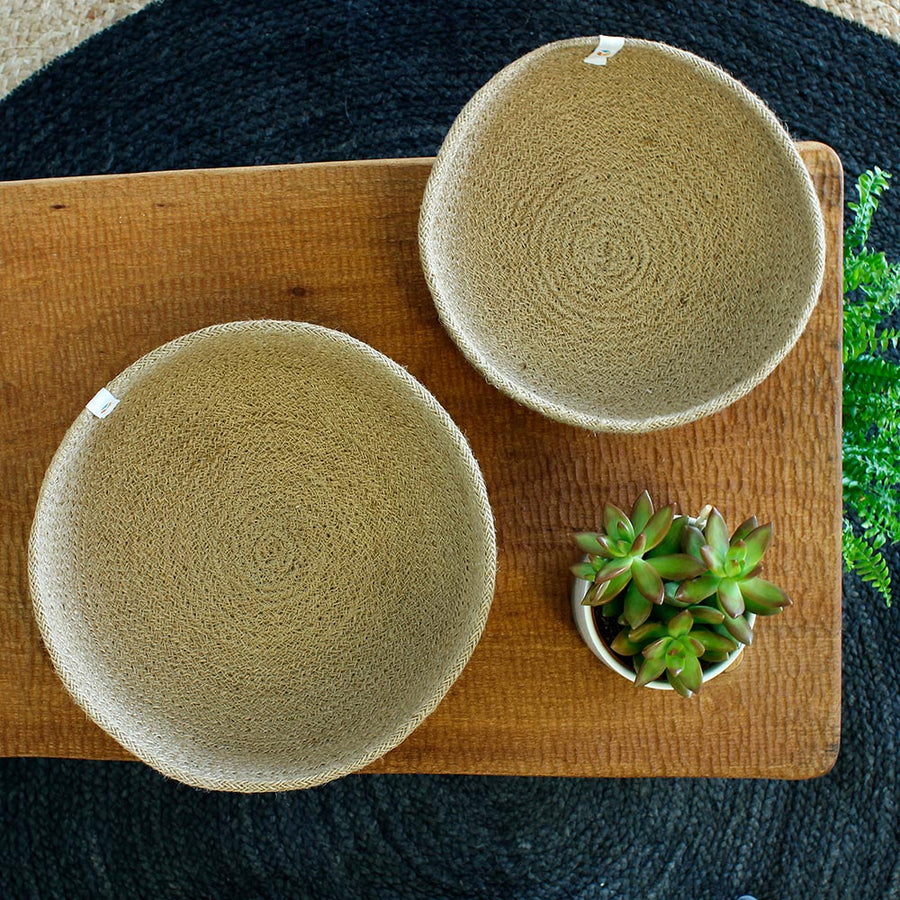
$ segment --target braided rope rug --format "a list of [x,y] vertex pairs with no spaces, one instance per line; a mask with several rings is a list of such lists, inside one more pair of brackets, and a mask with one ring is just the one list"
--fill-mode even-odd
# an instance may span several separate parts
[[[4,96],[35,72],[63,53],[155,0],[14,0],[7,0],[0,15],[0,97]],[[802,0],[850,21],[859,23],[879,34],[900,41],[900,0]]]
[[[70,50],[88,38],[157,0],[107,0],[103,3],[92,0],[8,0],[0,15],[0,99],[56,57]],[[896,41],[900,41],[900,0],[800,0]],[[774,2],[767,11],[776,21],[778,4]]]
[[[900,622],[900,600],[889,610],[849,578],[845,581],[843,746],[834,771],[812,782],[494,778],[356,775],[301,793],[237,796],[199,791],[168,781],[143,765],[55,760],[0,760],[0,895],[18,897],[469,898],[595,898],[730,900],[746,890],[762,900],[799,897],[900,898],[900,672],[892,663]],[[792,0],[715,0],[522,3],[509,0],[428,0],[424,4],[311,1],[298,11],[274,0],[247,5],[233,1],[179,0],[149,7],[88,41],[28,81],[0,105],[0,177],[9,178],[198,166],[433,154],[466,100],[502,66],[545,42],[601,31],[660,40],[711,59],[767,101],[795,139],[820,139],[837,148],[851,177],[872,164],[900,174],[900,123],[896,114],[900,47],[862,28]],[[900,204],[892,191],[883,204],[873,239],[896,256],[900,251]]]

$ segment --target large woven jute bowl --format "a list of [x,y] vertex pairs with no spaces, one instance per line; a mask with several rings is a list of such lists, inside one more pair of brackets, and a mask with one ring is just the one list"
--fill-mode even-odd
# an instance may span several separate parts
[[37,621],[56,669],[71,694],[92,719],[147,764],[188,784],[217,789],[256,791],[309,787],[358,769],[400,743],[435,707],[467,662],[484,627],[493,594],[496,555],[493,520],[480,470],[463,436],[433,396],[398,364],[349,336],[309,324],[265,321],[217,325],[168,343],[133,364],[107,386],[120,403],[103,419],[84,410],[71,426],[49,467],[39,496],[29,549],[30,584]]
[[769,375],[798,339],[816,303],[824,270],[824,225],[812,182],[789,135],[763,103],[736,80],[703,59],[663,44],[631,39],[602,66],[585,63],[598,39],[578,38],[545,45],[509,65],[478,91],[455,120],[440,150],[425,191],[419,229],[422,264],[442,322],[468,359],[500,390],[548,416],[596,431],[644,431],[683,424],[725,408]]

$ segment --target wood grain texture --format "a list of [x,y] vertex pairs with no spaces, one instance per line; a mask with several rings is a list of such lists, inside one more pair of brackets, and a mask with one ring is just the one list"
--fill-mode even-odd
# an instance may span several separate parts
[[[94,177],[0,184],[0,301],[2,416],[0,539],[0,754],[125,759],[129,755],[74,707],[51,668],[30,612],[25,546],[42,474],[69,424],[96,390],[144,353],[177,336],[216,322],[253,318],[303,319],[345,331],[396,359],[431,390],[466,434],[483,469],[497,522],[499,555],[496,600],[481,644],[447,698],[416,732],[368,771],[623,776],[809,777],[825,773],[836,759],[840,737],[841,603],[841,297],[842,171],[836,154],[822,144],[799,145],[823,203],[828,244],[826,279],[817,309],[797,346],[769,379],[734,406],[701,422],[648,436],[593,435],[543,418],[497,393],[468,365],[440,327],[419,266],[416,231],[418,208],[431,160],[404,160]],[[646,486],[659,502],[677,502],[687,512],[714,501],[734,525],[753,512],[776,526],[766,569],[796,600],[784,615],[760,622],[754,644],[738,665],[689,702],[665,693],[635,689],[604,668],[580,641],[569,616],[569,566],[575,556],[570,532],[594,527],[606,499],[626,505]]]

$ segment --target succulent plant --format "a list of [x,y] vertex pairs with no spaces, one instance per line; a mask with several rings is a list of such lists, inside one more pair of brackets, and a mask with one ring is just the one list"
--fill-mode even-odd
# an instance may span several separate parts
[[664,580],[682,581],[706,571],[702,561],[682,553],[652,553],[671,531],[675,511],[670,505],[656,512],[649,494],[645,491],[636,501],[629,516],[612,503],[604,507],[604,532],[583,532],[575,535],[576,544],[591,558],[571,567],[575,575],[593,582],[584,600],[585,605],[606,605],[630,587],[625,603],[639,604],[645,620],[652,604],[663,604],[665,595]]
[[610,648],[621,656],[633,658],[637,685],[643,686],[664,676],[681,695],[690,696],[701,688],[704,668],[727,659],[742,644],[750,644],[753,636],[748,614],[766,616],[778,613],[792,602],[779,587],[760,577],[760,563],[772,539],[772,525],[760,526],[755,516],[742,523],[730,538],[724,519],[715,507],[707,506],[696,518],[676,514],[670,505],[656,512],[646,490],[636,501],[629,516],[612,503],[605,506],[602,531],[577,533],[574,539],[587,557],[571,567],[575,575],[590,582],[582,604],[598,607],[601,615],[622,626]]
[[748,519],[737,528],[729,541],[726,523],[718,510],[714,509],[709,514],[703,533],[689,524],[684,530],[683,545],[687,553],[700,557],[706,565],[707,571],[682,583],[675,592],[674,598],[678,604],[698,604],[712,597],[724,617],[724,626],[735,639],[749,645],[752,640],[752,632],[744,616],[745,610],[764,616],[776,614],[791,603],[790,598],[776,585],[758,576],[761,561],[772,539],[773,529],[771,524],[759,526],[755,516]]
[[658,621],[648,622],[635,629],[621,631],[612,643],[612,649],[623,656],[641,656],[642,660],[637,668],[636,686],[643,686],[665,674],[669,683],[683,696],[688,697],[700,690],[702,683],[702,668],[699,661],[710,653],[724,657],[738,648],[733,639],[708,628],[694,627],[698,623],[720,625],[724,617],[721,612],[710,607],[699,606],[694,609],[671,609],[671,614]]

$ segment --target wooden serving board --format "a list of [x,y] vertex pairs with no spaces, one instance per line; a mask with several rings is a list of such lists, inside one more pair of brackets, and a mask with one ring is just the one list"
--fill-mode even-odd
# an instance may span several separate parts
[[[75,178],[0,184],[0,299],[2,418],[0,537],[0,754],[114,759],[129,756],[76,708],[53,672],[32,618],[27,590],[26,545],[42,475],[67,427],[97,389],[142,355],[170,339],[213,323],[254,318],[306,320],[348,332],[403,364],[434,393],[468,437],[481,464],[497,521],[499,553],[496,597],[486,631],[468,667],[430,719],[369,771],[622,776],[721,776],[803,778],[827,772],[839,747],[841,654],[841,299],[842,173],[838,157],[825,145],[808,143],[800,147],[823,203],[829,257],[821,300],[799,344],[771,377],[744,399],[709,419],[649,436],[599,436],[545,419],[497,393],[468,365],[441,328],[421,273],[416,236],[418,208],[432,161],[421,159]],[[635,689],[608,670],[582,645],[570,618],[568,566],[578,555],[569,535],[596,525],[606,499],[626,506],[643,488],[688,512],[714,501],[733,525],[754,512],[777,528],[766,569],[796,600],[784,615],[759,622],[755,643],[737,666],[689,702],[669,693]]]

